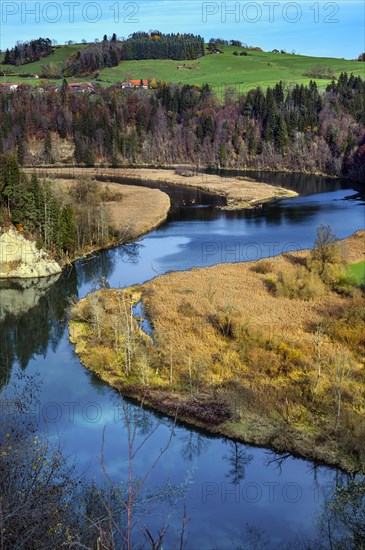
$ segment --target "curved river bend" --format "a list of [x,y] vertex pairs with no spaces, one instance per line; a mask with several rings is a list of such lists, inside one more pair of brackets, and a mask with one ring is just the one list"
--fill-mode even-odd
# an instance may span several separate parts
[[[40,401],[34,410],[40,432],[45,430],[61,443],[69,454],[76,458],[80,471],[86,470],[86,476],[103,479],[99,461],[102,430],[106,426],[105,459],[108,472],[118,480],[125,478],[127,465],[127,444],[125,428],[120,415],[121,397],[82,367],[69,342],[65,314],[70,296],[83,297],[95,287],[103,276],[113,288],[144,282],[160,273],[225,262],[254,260],[284,251],[312,247],[318,224],[330,224],[338,237],[343,238],[363,227],[363,196],[348,182],[308,176],[258,174],[257,178],[297,189],[303,196],[262,207],[259,211],[225,212],[212,205],[212,198],[198,191],[161,186],[171,195],[173,207],[166,222],[136,243],[102,252],[85,261],[79,261],[70,271],[63,273],[54,285],[40,289],[36,297],[27,289],[0,287],[1,359],[2,381],[9,373],[11,381],[21,369],[41,380]],[[292,541],[297,535],[310,536],[314,534],[315,520],[321,507],[323,489],[333,482],[338,472],[290,456],[280,462],[268,451],[208,435],[184,426],[178,426],[168,450],[150,477],[150,484],[157,485],[168,479],[177,484],[188,482],[186,501],[189,520],[187,547],[195,549],[235,548],[257,533],[265,531],[266,548],[277,548],[283,540]],[[142,475],[169,435],[172,421],[145,410],[145,431],[158,423],[158,427],[136,458],[135,473]],[[178,547],[177,529],[181,526],[181,517],[171,517],[167,548]],[[213,202],[222,203],[218,196]]]

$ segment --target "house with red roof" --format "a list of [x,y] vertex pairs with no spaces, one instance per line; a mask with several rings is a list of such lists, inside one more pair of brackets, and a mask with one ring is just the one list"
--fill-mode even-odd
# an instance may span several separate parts
[[149,87],[149,81],[144,79],[140,79],[138,80],[134,79],[129,79],[123,82],[122,83],[122,89],[130,89],[139,88],[148,89]]

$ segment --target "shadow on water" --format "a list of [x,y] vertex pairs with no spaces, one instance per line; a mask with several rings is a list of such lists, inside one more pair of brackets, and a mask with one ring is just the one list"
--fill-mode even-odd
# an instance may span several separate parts
[[67,269],[61,276],[57,276],[47,279],[31,279],[15,281],[0,281],[0,288],[1,303],[0,310],[0,385],[8,379],[13,363],[18,362],[22,369],[26,368],[31,358],[35,355],[46,355],[49,349],[55,351],[66,329],[66,311],[69,304],[69,297],[78,295],[76,273],[74,269]]

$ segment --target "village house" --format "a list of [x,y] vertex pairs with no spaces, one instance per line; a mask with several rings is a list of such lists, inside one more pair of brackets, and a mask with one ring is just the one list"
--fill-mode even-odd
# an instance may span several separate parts
[[88,82],[82,82],[80,83],[70,83],[68,86],[68,90],[73,92],[80,93],[93,93],[94,91],[94,87],[92,83]]
[[121,84],[122,89],[130,89],[139,88],[148,89],[149,87],[149,81],[147,80],[141,79],[137,80],[129,79],[125,81]]

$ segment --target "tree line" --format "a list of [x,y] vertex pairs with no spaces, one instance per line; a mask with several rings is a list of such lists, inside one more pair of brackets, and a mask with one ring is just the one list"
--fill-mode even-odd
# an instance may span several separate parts
[[0,157],[0,224],[4,225],[10,222],[18,227],[20,231],[26,231],[33,235],[39,245],[51,251],[58,251],[62,253],[73,253],[76,245],[76,228],[73,209],[71,205],[66,203],[57,194],[49,182],[40,182],[34,173],[30,178],[20,171],[16,158],[12,156]]
[[[287,87],[281,82],[265,91],[258,87],[244,95],[237,95],[234,89],[227,88],[223,102],[216,97],[208,85],[198,86],[159,83],[157,90],[137,90],[133,92],[100,88],[95,95],[69,93],[65,85],[59,94],[51,91],[43,93],[19,91],[15,94],[3,93],[0,97],[0,109],[3,121],[0,131],[0,154],[17,153],[19,162],[51,163],[57,155],[57,144],[59,139],[67,140],[74,145],[74,162],[90,166],[104,161],[113,165],[132,163],[163,164],[191,164],[199,168],[269,169],[317,172],[338,176],[343,175],[359,179],[363,178],[365,161],[365,83],[360,77],[343,73],[321,93],[315,83]],[[43,151],[36,157],[32,156],[30,142],[35,139],[44,144]]]
[[195,59],[199,56],[204,55],[204,39],[200,36],[196,36],[192,34],[163,34],[159,31],[153,31],[150,33],[140,32],[132,34],[126,41],[118,41],[114,33],[110,41],[105,34],[102,42],[90,45],[84,49],[78,51],[71,55],[69,59],[64,62],[63,71],[64,76],[86,75],[107,67],[113,67],[118,66],[121,61],[130,60],[155,59],[174,59],[178,60],[189,59]]
[[177,60],[190,59],[195,59],[200,56],[204,56],[205,50],[204,40],[200,35],[174,33],[168,34],[163,34],[158,31],[152,31],[152,33],[147,33],[143,32],[133,33],[123,45],[122,50],[122,60],[129,60],[152,59],[173,59]]
[[[66,77],[91,74],[100,69],[118,66],[121,61],[126,60],[159,59],[173,59],[177,60],[194,59],[205,54],[204,37],[188,33],[164,34],[157,30],[148,32],[137,32],[132,34],[125,40],[118,40],[115,32],[109,40],[106,34],[101,42],[91,44],[73,53],[63,64],[62,71],[56,66],[48,67],[44,65],[42,73],[44,77],[59,78],[62,74]],[[40,38],[29,42],[19,43],[13,48],[5,52],[3,63],[17,66],[38,61],[43,57],[51,55],[54,51],[51,40],[47,38]]]
[[26,42],[18,42],[14,48],[8,49],[5,52],[3,63],[5,65],[14,65],[18,66],[38,61],[42,58],[50,55],[54,52],[54,48],[52,46],[52,41],[48,38],[40,38]]

